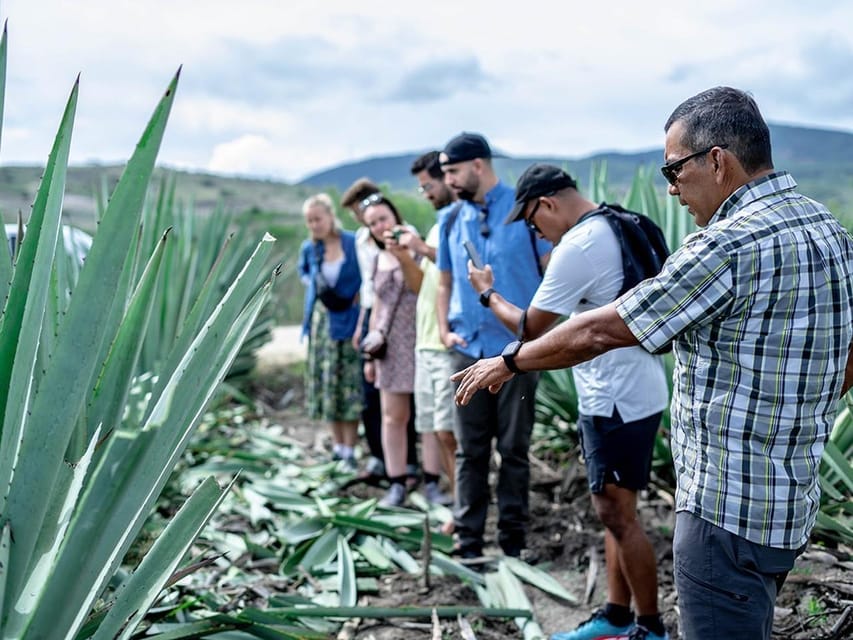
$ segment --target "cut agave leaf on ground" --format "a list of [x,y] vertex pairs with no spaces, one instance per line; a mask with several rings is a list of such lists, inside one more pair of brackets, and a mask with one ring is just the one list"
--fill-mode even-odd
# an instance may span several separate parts
[[549,574],[518,559],[510,557],[505,557],[502,561],[517,577],[534,586],[544,591],[560,598],[574,605],[578,604],[577,598],[573,595],[555,579]]

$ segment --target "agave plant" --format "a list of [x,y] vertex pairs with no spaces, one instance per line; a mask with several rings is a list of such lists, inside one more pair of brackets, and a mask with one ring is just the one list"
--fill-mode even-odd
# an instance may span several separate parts
[[[178,83],[177,73],[157,106],[102,215],[92,247],[71,293],[57,256],[63,195],[79,87],[75,83],[60,123],[15,261],[0,259],[0,298],[5,299],[0,322],[0,633],[5,638],[74,638],[82,629],[95,638],[128,638],[226,492],[210,477],[201,482],[133,573],[116,576],[119,566],[171,472],[203,410],[232,361],[270,292],[271,280],[259,289],[256,285],[272,243],[265,237],[224,292],[218,289],[216,278],[209,278],[187,316],[177,340],[156,371],[148,395],[135,413],[127,405],[141,346],[158,290],[165,285],[164,259],[170,239],[166,231],[151,254],[142,258],[138,232],[149,182]],[[0,44],[0,68],[6,69],[6,31]],[[5,97],[5,74],[0,80],[0,97]],[[89,614],[101,598],[97,615]],[[138,279],[132,271],[142,265]]]

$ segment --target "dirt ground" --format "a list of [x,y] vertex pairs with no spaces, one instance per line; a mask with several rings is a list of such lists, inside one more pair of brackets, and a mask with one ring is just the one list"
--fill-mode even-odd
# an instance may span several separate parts
[[[525,587],[534,615],[545,634],[573,628],[604,602],[606,590],[602,529],[592,509],[582,465],[554,468],[542,461],[533,460],[530,500],[531,522],[527,545],[540,557],[539,567],[547,571],[582,603],[572,607],[534,587]],[[853,637],[853,549],[814,540],[797,562],[777,600],[773,637],[791,640],[838,640]],[[302,346],[295,341],[293,329],[280,329],[275,333],[278,341],[264,347],[260,379],[276,380],[266,388],[262,387],[257,391],[266,406],[277,407],[274,418],[287,428],[289,434],[306,442],[306,446],[321,446],[317,429],[302,414],[302,382],[283,367],[299,359]],[[337,638],[349,640],[422,640],[457,638],[491,640],[524,637],[512,621],[469,618],[474,636],[465,635],[457,619],[441,619],[441,636],[434,635],[433,624],[398,619],[393,625],[385,621],[361,620],[348,624]],[[678,600],[673,585],[671,540],[674,518],[669,493],[652,488],[640,496],[639,513],[657,555],[660,607],[671,638],[679,639]],[[373,606],[399,606],[480,605],[475,592],[455,578],[434,578],[428,591],[419,578],[395,573],[381,579],[379,594],[366,597],[364,603]],[[487,527],[486,555],[499,553],[493,543],[496,506],[492,506]],[[361,497],[382,494],[382,489],[358,483],[348,490]]]

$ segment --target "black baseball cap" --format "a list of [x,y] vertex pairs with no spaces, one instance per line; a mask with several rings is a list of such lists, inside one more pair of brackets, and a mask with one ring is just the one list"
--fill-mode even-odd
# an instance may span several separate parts
[[576,182],[567,172],[556,166],[544,163],[535,163],[526,169],[517,182],[515,196],[515,205],[505,220],[505,225],[522,219],[525,206],[528,201],[542,196],[551,195],[566,188],[577,188]]
[[462,132],[447,143],[444,148],[440,160],[441,164],[452,164],[472,160],[479,158],[492,158],[492,153],[488,143],[482,135],[476,133]]

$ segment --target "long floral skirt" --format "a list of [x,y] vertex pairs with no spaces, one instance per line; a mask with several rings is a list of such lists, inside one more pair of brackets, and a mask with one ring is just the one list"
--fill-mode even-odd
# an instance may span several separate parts
[[328,312],[319,301],[315,306],[312,317],[305,377],[306,403],[307,412],[310,419],[329,421],[358,421],[362,410],[362,395],[361,362],[358,354],[349,340],[340,341],[331,339],[328,333]]

